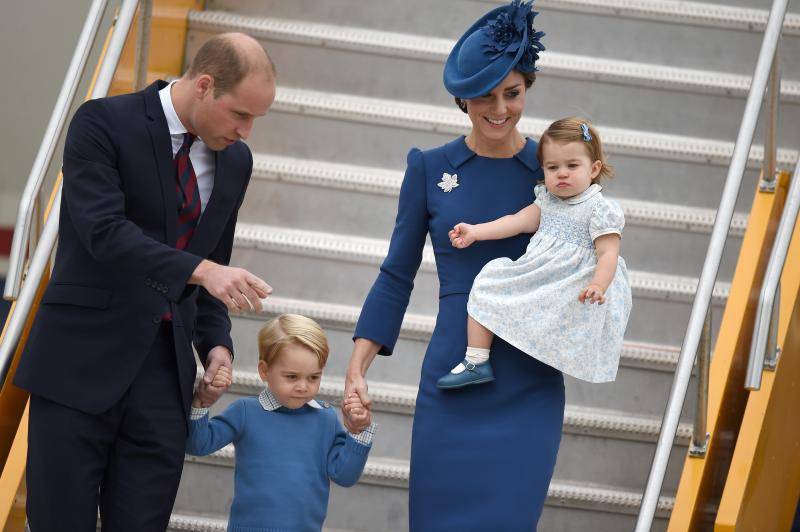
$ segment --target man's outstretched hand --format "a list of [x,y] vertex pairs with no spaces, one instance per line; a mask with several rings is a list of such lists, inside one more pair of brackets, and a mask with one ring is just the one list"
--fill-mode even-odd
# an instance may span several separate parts
[[260,278],[241,268],[220,265],[208,260],[203,260],[197,267],[190,278],[189,283],[202,286],[211,295],[225,304],[229,311],[235,313],[250,311],[260,312],[262,308],[261,300],[265,298],[272,292],[272,288]]

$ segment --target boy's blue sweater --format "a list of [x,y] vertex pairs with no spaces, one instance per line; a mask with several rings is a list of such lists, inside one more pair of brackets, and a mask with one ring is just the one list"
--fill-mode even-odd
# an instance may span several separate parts
[[333,408],[318,409],[308,405],[295,410],[282,407],[274,411],[264,410],[256,396],[235,401],[221,414],[209,420],[208,414],[191,422],[186,453],[194,455],[208,455],[232,442],[235,447],[235,486],[228,527],[228,532],[319,532],[326,516],[329,494],[329,479],[343,486],[351,486],[356,483],[362,472],[371,446],[360,444],[344,431]]

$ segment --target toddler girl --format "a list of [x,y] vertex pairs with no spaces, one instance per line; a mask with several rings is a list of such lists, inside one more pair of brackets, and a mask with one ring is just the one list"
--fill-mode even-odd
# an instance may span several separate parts
[[[235,487],[227,531],[285,531],[319,532],[326,516],[330,481],[346,487],[355,484],[363,471],[375,429],[375,425],[356,435],[346,433],[331,407],[314,399],[319,390],[322,373],[329,351],[328,341],[322,329],[311,319],[297,315],[281,315],[264,325],[258,335],[259,358],[258,373],[267,386],[258,396],[240,399],[234,402],[221,414],[209,420],[207,407],[203,409],[196,394],[193,403],[186,453],[206,456],[232,442],[235,447]],[[359,423],[371,422],[371,413],[361,405],[357,396],[349,396],[344,409]],[[211,386],[229,384],[230,369],[222,367]]]
[[495,335],[540,361],[577,378],[592,382],[606,382],[615,380],[625,329],[631,308],[631,296],[626,266],[619,253],[624,217],[618,204],[603,197],[598,179],[612,176],[613,171],[605,161],[598,133],[586,120],[566,117],[551,124],[541,137],[537,155],[544,172],[544,183],[535,186],[535,202],[518,212],[487,223],[474,225],[459,223],[448,233],[455,248],[465,248],[478,241],[508,238],[523,233],[534,233],[524,255],[515,261],[501,257],[487,263],[475,279],[468,302],[468,345],[465,358],[436,384],[445,390],[495,380],[489,361],[490,346]]

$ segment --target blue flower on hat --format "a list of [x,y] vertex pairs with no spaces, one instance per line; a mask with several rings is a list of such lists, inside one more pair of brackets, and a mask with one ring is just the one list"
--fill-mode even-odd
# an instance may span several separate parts
[[533,20],[538,13],[532,10],[533,0],[512,0],[509,4],[493,9],[478,20],[462,35],[449,55],[445,65],[443,80],[448,91],[458,98],[474,98],[488,93],[507,76],[513,68],[524,74],[537,71],[536,64],[539,58],[539,53],[545,49],[541,42],[544,33],[535,31],[533,27]]
[[[517,70],[524,73],[538,70],[535,65],[539,52],[545,49],[541,42],[544,32],[534,32],[532,26],[534,17],[539,13],[532,10],[532,2],[527,2],[520,0],[513,0],[507,10],[499,14],[495,19],[491,20],[482,29],[490,39],[483,44],[492,61],[504,53],[516,54],[521,46],[525,47],[523,54],[516,66]],[[527,40],[523,41],[527,33]]]

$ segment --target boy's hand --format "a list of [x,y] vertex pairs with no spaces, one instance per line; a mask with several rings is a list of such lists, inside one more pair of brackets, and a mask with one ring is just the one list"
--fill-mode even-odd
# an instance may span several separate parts
[[230,367],[226,366],[220,366],[212,380],[211,386],[216,387],[221,387],[228,388],[232,383],[232,371]]
[[606,301],[605,297],[604,292],[600,286],[596,284],[590,284],[579,294],[578,298],[581,303],[585,303],[587,301],[591,304],[596,303],[601,305]]
[[204,376],[199,383],[196,390],[195,395],[196,400],[193,400],[193,406],[197,407],[194,402],[199,402],[202,408],[209,407],[215,403],[224,393],[232,383],[232,370],[230,353],[227,348],[221,346],[217,346],[210,351],[206,360],[207,366]]
[[470,224],[462,223],[458,223],[448,234],[452,246],[460,249],[468,247],[476,241],[475,226]]
[[342,409],[344,413],[348,416],[352,426],[362,427],[366,428],[372,421],[372,416],[370,410],[365,407],[361,401],[357,393],[351,392],[345,399]]

